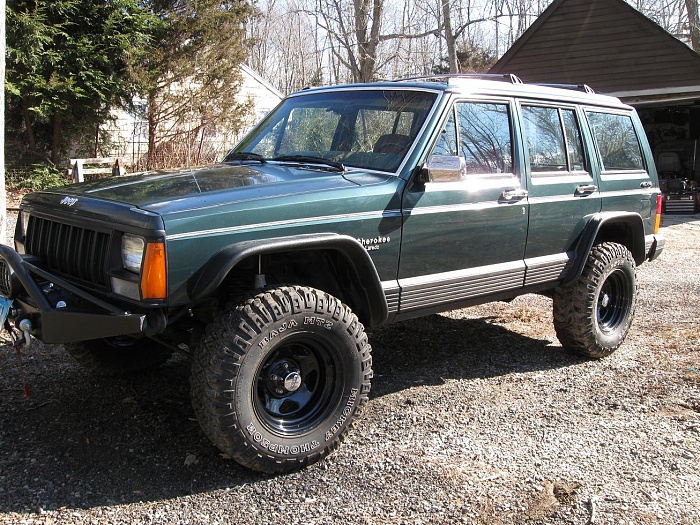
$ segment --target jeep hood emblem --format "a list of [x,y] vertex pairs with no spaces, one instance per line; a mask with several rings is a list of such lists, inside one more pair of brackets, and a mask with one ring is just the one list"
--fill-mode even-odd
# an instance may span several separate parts
[[65,196],[60,202],[60,204],[68,206],[72,206],[79,201],[78,200],[78,199],[73,197]]

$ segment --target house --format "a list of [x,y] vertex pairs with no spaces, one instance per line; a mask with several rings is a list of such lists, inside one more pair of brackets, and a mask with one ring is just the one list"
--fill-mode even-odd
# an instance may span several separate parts
[[[102,137],[107,139],[110,148],[106,156],[121,158],[131,171],[143,169],[148,150],[148,124],[146,119],[145,100],[135,100],[135,113],[119,110],[112,110],[113,121],[106,127],[101,130]],[[243,128],[207,138],[207,152],[206,158],[219,158],[239,140],[261,119],[283,99],[282,93],[247,66],[241,63],[240,68],[242,83],[237,97],[241,102],[252,101],[253,110]],[[179,156],[183,159],[190,156],[181,152]]]

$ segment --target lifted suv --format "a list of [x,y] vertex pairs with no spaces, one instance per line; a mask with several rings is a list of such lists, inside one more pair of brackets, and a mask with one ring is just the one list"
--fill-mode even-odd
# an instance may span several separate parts
[[621,346],[632,323],[637,293],[636,266],[659,255],[664,245],[659,229],[661,197],[651,153],[635,111],[617,100],[580,90],[522,84],[516,77],[468,78],[456,76],[309,89],[289,96],[215,167],[174,173],[150,173],[91,182],[25,196],[16,230],[15,249],[0,247],[0,283],[3,320],[18,342],[35,337],[48,343],[62,343],[81,364],[100,373],[121,374],[155,368],[177,350],[192,355],[191,393],[194,410],[203,430],[219,449],[251,469],[283,473],[314,462],[337,448],[367,400],[372,376],[372,362],[365,327],[534,292],[553,294],[555,329],[563,346],[590,357],[602,358]]

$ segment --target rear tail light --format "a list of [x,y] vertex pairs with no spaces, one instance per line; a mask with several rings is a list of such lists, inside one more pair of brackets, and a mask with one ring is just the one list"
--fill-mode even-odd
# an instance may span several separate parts
[[660,228],[663,200],[663,195],[658,193],[656,204],[656,211],[654,229],[654,234],[658,233]]

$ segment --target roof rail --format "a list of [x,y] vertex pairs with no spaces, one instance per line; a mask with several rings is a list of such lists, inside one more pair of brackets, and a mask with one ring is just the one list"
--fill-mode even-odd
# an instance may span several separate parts
[[446,80],[449,85],[449,79],[469,79],[492,80],[509,82],[513,84],[523,84],[522,80],[515,75],[511,74],[470,73],[450,73],[446,74],[427,75],[404,78],[393,80],[397,82],[418,81],[441,81]]
[[585,84],[578,84],[556,83],[534,83],[532,84],[544,87],[548,87],[581,91],[590,94],[595,94],[595,91],[589,86]]

